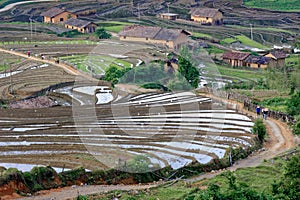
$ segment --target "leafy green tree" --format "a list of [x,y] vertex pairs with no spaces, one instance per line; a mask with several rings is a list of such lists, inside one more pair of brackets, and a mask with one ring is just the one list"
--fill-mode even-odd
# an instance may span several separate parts
[[196,65],[196,63],[192,57],[192,55],[189,51],[187,47],[182,47],[180,50],[180,55],[178,59],[178,71],[186,80],[193,88],[197,88],[198,87],[199,79],[200,74],[198,69]]
[[100,39],[107,39],[111,38],[112,35],[106,31],[103,27],[99,27],[101,28],[97,28],[95,32],[95,35]]
[[296,115],[300,115],[300,91],[297,92],[293,95],[288,103],[288,109],[287,107],[288,114],[295,116]]
[[117,66],[113,64],[111,64],[110,67],[107,68],[105,72],[104,80],[109,81],[114,85],[118,83],[119,79],[124,76],[124,74],[128,72],[128,71],[132,69],[130,68],[122,68]]
[[300,135],[300,118],[299,116],[296,124],[293,128],[293,133],[297,135]]
[[267,133],[266,128],[264,124],[262,119],[256,119],[254,123],[254,125],[252,129],[253,133],[258,135],[258,137],[260,141],[260,142],[264,142],[263,141]]
[[286,164],[284,176],[279,182],[272,184],[272,191],[275,198],[276,199],[281,199],[296,200],[300,199],[300,154],[296,154],[298,155],[292,157],[290,161]]

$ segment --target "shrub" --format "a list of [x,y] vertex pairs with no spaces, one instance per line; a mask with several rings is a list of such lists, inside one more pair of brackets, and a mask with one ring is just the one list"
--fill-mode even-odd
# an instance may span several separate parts
[[58,37],[62,37],[73,38],[77,36],[82,35],[82,33],[77,30],[74,30],[70,31],[64,32],[60,34],[57,34]]
[[100,39],[107,39],[111,38],[112,35],[106,31],[103,27],[99,27],[101,28],[97,28],[95,32],[95,35]]
[[262,143],[267,133],[266,128],[264,124],[262,119],[256,119],[254,123],[254,125],[252,129],[252,132],[255,134],[257,134],[258,138],[260,141]]
[[299,117],[296,124],[293,128],[293,133],[297,135],[300,135],[300,117]]

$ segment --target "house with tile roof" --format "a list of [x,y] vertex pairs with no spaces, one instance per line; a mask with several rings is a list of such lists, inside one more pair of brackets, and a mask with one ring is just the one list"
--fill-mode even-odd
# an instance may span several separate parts
[[77,30],[82,33],[92,33],[96,31],[97,25],[95,23],[88,21],[79,19],[71,18],[64,23],[65,28],[75,30]]
[[178,19],[179,15],[180,14],[170,13],[161,13],[158,15],[161,19],[170,20],[174,20]]
[[190,11],[192,21],[198,22],[202,24],[209,25],[222,25],[223,23],[223,14],[219,9],[207,8],[198,8]]
[[263,69],[269,67],[269,66],[272,62],[272,59],[270,57],[260,56],[250,55],[244,60],[245,66],[251,67],[249,68],[254,68],[258,69],[261,68]]
[[119,32],[119,39],[123,41],[128,41],[141,42],[155,44],[165,46],[171,49],[178,49],[181,44],[186,43],[190,34],[190,33],[184,30],[174,29],[169,29],[158,27],[144,26],[136,25],[133,25],[129,26],[125,26],[122,31]]
[[238,52],[232,51],[228,51],[224,53],[222,57],[224,62],[232,66],[233,67],[239,67],[246,66],[245,59],[251,54],[249,53]]
[[42,15],[44,18],[44,22],[47,23],[62,23],[67,21],[68,19],[73,18],[77,19],[77,15],[73,13],[57,7],[54,7],[49,10],[45,12],[41,13],[41,17]]
[[272,51],[268,53],[263,56],[271,58],[274,62],[272,62],[271,67],[284,67],[285,65],[285,59],[286,59],[288,55],[285,52],[281,51]]

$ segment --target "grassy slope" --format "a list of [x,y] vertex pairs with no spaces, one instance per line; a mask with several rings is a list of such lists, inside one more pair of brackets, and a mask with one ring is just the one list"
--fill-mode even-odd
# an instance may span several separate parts
[[229,77],[241,79],[248,80],[257,80],[261,78],[264,78],[264,74],[259,70],[250,70],[240,69],[225,67],[217,65],[219,71],[221,75]]
[[226,38],[221,41],[222,44],[222,42],[225,43],[232,43],[238,41],[247,46],[248,46],[261,49],[268,49],[268,47],[261,44],[251,39],[244,35],[237,35],[239,36],[235,36],[235,38]]
[[299,11],[300,9],[300,1],[298,0],[263,0],[265,1],[257,0],[244,0],[244,5],[251,7],[262,8],[268,9],[271,10],[291,11]]
[[59,58],[75,65],[76,67],[82,71],[86,72],[90,72],[89,71],[86,66],[89,66],[94,69],[96,73],[101,73],[106,70],[106,69],[109,65],[114,64],[123,67],[123,66],[128,67],[132,66],[131,65],[131,63],[129,63],[120,59],[113,58],[113,57],[97,55],[98,56],[86,55],[75,55],[71,56],[67,56]]
[[[221,186],[221,189],[225,189],[225,187],[228,187],[228,181],[222,173],[214,178],[210,179],[205,179],[198,182],[193,183],[192,185],[179,182],[173,185],[167,184],[161,186],[156,188],[151,189],[147,191],[143,191],[133,195],[129,192],[114,191],[104,195],[104,194],[93,195],[91,199],[102,199],[106,200],[111,199],[116,196],[120,197],[119,200],[126,200],[130,199],[139,200],[153,200],[162,199],[166,200],[171,199],[184,199],[190,194],[195,194],[197,188],[205,189],[209,184],[214,183]],[[283,155],[283,157],[277,157],[271,160],[263,162],[260,166],[256,167],[247,168],[239,169],[234,172],[238,183],[244,182],[253,189],[257,191],[262,192],[269,194],[271,193],[272,188],[271,184],[275,182],[280,180],[283,176],[284,170],[286,164],[286,160]],[[300,149],[298,147],[298,155]]]

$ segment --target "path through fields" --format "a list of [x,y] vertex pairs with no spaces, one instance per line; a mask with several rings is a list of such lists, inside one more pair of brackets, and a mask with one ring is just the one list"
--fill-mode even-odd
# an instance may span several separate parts
[[1,9],[0,8],[0,12],[4,12],[8,10],[9,10],[15,6],[23,4],[32,3],[38,3],[42,2],[57,1],[55,0],[32,0],[30,1],[25,1],[13,3],[8,5]]
[[26,54],[14,51],[7,50],[2,48],[0,48],[0,52],[2,52],[10,54],[17,56],[19,56],[27,59],[36,61],[53,65],[54,66],[59,67],[66,71],[68,73],[72,75],[77,75],[84,76],[84,77],[89,79],[90,80],[95,80],[95,79],[88,75],[79,71],[71,66],[67,65],[63,63],[55,63],[55,61],[42,59],[37,57],[32,56],[28,57]]

